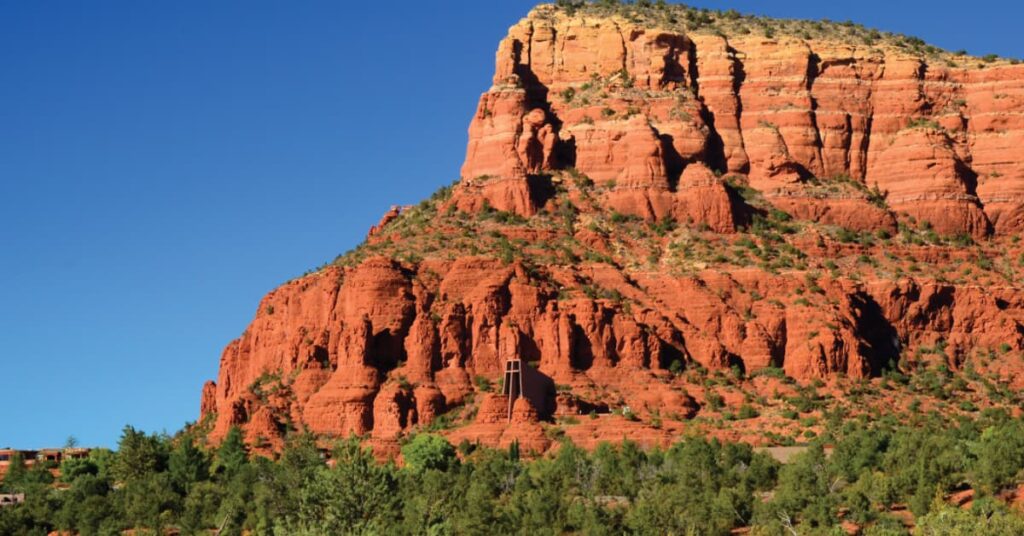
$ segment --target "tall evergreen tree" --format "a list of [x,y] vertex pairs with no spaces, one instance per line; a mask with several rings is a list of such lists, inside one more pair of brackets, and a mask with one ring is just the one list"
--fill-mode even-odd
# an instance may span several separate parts
[[248,461],[248,453],[241,429],[236,426],[230,429],[217,451],[216,462],[218,471],[222,472],[228,481],[235,476]]

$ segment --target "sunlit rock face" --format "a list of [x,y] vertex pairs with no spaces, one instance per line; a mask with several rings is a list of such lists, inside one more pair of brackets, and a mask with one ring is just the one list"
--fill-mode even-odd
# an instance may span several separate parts
[[[541,424],[568,414],[672,415],[685,420],[703,411],[705,391],[680,387],[679,370],[779,369],[799,382],[876,376],[915,348],[941,341],[954,366],[977,347],[1020,351],[1024,297],[1017,280],[981,266],[982,279],[893,267],[922,264],[937,267],[981,255],[965,245],[929,246],[880,238],[912,231],[983,242],[983,250],[1013,258],[1012,238],[1024,223],[1024,65],[954,65],[898,47],[754,32],[720,35],[587,12],[571,14],[543,5],[512,27],[498,47],[493,85],[482,97],[471,120],[461,179],[450,192],[417,208],[391,209],[358,253],[281,286],[265,296],[250,327],[223,351],[218,379],[204,386],[201,408],[215,442],[237,424],[251,443],[279,449],[288,430],[305,429],[326,436],[360,435],[387,453],[402,435],[453,415],[462,425],[442,429],[450,438],[503,446],[515,441],[541,453],[552,444]],[[668,441],[679,430],[618,418],[587,421],[569,433],[580,445],[628,437],[651,445]],[[528,389],[511,402],[500,385],[508,360],[523,361]],[[774,264],[761,226],[773,220],[780,234],[772,248],[797,259],[789,266]],[[730,261],[740,244],[755,243],[760,260]],[[862,237],[859,243],[834,239],[839,227]],[[859,256],[875,263],[873,272],[842,258]],[[703,244],[714,251],[701,258],[691,252]]]

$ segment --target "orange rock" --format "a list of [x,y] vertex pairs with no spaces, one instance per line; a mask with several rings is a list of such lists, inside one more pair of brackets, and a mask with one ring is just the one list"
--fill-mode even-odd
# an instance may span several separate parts
[[989,223],[975,194],[973,173],[957,155],[953,147],[953,141],[944,132],[929,128],[910,128],[899,131],[888,148],[883,149],[868,172],[868,182],[886,192],[889,205],[897,211],[903,211],[920,220],[930,222],[940,234],[955,234],[962,233],[982,237],[989,233]]
[[[1011,233],[1024,223],[1024,165],[1009,157],[1024,135],[1016,110],[1024,104],[1024,66],[1002,66],[983,70],[931,64],[924,58],[877,46],[786,37],[688,35],[663,29],[645,28],[618,18],[571,17],[539,9],[511,29],[499,47],[493,88],[485,94],[471,126],[463,178],[470,183],[482,176],[500,178],[481,192],[492,206],[526,215],[536,210],[537,188],[522,177],[572,166],[599,183],[612,181],[625,190],[608,196],[614,209],[652,219],[658,208],[672,205],[650,190],[670,189],[687,162],[699,161],[722,172],[749,173],[752,186],[763,190],[795,185],[802,178],[847,176],[891,189],[893,208],[927,220],[951,209],[955,217],[943,219],[940,232],[983,236],[991,230]],[[822,222],[863,227],[873,218],[850,218],[852,210],[839,206],[827,208],[819,207],[795,212],[824,218]],[[905,128],[913,122],[932,124],[948,134],[946,139]],[[563,92],[603,86],[599,94],[567,100]],[[920,170],[931,162],[938,166],[934,173]],[[459,206],[469,210],[480,209],[463,200]]]
[[372,237],[380,232],[391,222],[398,218],[402,209],[399,205],[394,205],[386,212],[377,225],[373,226],[368,233],[368,238]]
[[[298,277],[264,297],[251,324],[222,354],[217,382],[202,387],[201,415],[215,419],[211,440],[220,440],[232,425],[243,426],[248,440],[277,448],[289,426],[329,436],[368,435],[377,452],[396,452],[400,436],[451,411],[462,424],[445,432],[448,438],[544,452],[560,432],[582,445],[628,437],[649,445],[664,444],[684,431],[680,422],[706,410],[707,391],[686,392],[679,371],[778,368],[797,380],[876,377],[912,349],[942,341],[952,369],[978,348],[1024,349],[1024,294],[1011,274],[993,284],[895,271],[882,274],[841,265],[844,257],[876,259],[891,253],[932,265],[975,259],[978,251],[950,246],[870,245],[827,239],[830,226],[893,235],[899,223],[928,221],[939,235],[965,234],[1001,245],[1024,227],[1024,66],[952,67],[899,49],[784,36],[723,36],[644,27],[620,17],[573,16],[542,6],[512,28],[499,45],[493,86],[482,95],[471,125],[461,180],[421,233],[388,232],[386,226],[408,214],[395,206],[370,233],[368,250],[387,253]],[[735,236],[760,216],[779,217],[779,209],[806,227],[797,236]],[[508,399],[496,393],[507,359],[523,360],[526,390],[508,415]],[[486,243],[500,237],[522,261],[496,258]],[[1019,364],[996,360],[990,368],[1022,384]],[[800,262],[764,267],[784,247],[800,253]],[[645,220],[609,230],[612,211]],[[507,214],[472,219],[489,208],[535,219],[511,224]],[[651,231],[669,218],[684,228],[672,236]],[[747,430],[716,431],[733,438],[758,438]],[[563,431],[556,419],[583,421]],[[745,260],[716,262],[717,252]],[[565,249],[570,261],[549,260]]]

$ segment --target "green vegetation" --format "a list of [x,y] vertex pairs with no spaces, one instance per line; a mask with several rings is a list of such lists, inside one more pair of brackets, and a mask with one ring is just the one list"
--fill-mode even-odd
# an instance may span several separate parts
[[[759,35],[770,38],[782,35],[808,39],[827,40],[870,47],[894,47],[906,52],[941,59],[952,65],[956,65],[956,60],[963,61],[971,59],[964,50],[950,52],[929,44],[917,37],[871,29],[850,21],[784,19],[742,14],[733,9],[721,10],[694,7],[662,0],[592,0],[557,0],[554,5],[569,16],[579,13],[602,16],[619,15],[634,23],[653,27],[666,28],[691,33],[707,33],[732,36]],[[989,54],[976,59],[981,67],[995,62],[1000,59],[996,54]]]
[[[975,241],[966,234],[942,236],[926,221],[919,221],[906,214],[895,214],[899,229],[895,233],[885,229],[869,232],[798,219],[779,209],[740,175],[723,176],[726,186],[750,208],[749,217],[740,219],[737,235],[714,233],[706,222],[666,217],[646,219],[604,206],[604,194],[617,187],[613,181],[596,182],[573,168],[549,176],[553,195],[537,213],[527,217],[496,209],[485,202],[480,206],[462,205],[468,199],[475,203],[475,183],[458,185],[459,199],[453,198],[453,187],[444,187],[428,200],[404,210],[357,248],[337,258],[332,265],[355,266],[371,256],[383,256],[410,265],[428,259],[452,260],[469,256],[488,256],[509,265],[522,265],[536,284],[549,283],[552,267],[575,266],[583,262],[608,264],[625,273],[656,268],[672,275],[689,275],[716,266],[757,267],[772,274],[826,270],[833,279],[898,278],[909,272],[957,283],[993,276],[1006,280],[1015,280],[1020,260],[996,249],[999,244]],[[809,196],[827,198],[857,197],[888,211],[886,193],[844,175],[827,178],[808,177],[800,185]],[[906,249],[886,249],[879,255],[864,248],[927,245],[976,248],[975,270],[952,274],[960,260],[944,265],[912,259]],[[807,248],[809,240],[826,249],[828,240],[846,245],[837,256],[816,256]],[[586,280],[580,286],[555,289],[561,300],[594,293]],[[345,273],[335,272],[340,281]]]
[[[835,534],[841,521],[857,523],[869,534],[908,534],[892,511],[908,504],[921,534],[1019,534],[1024,532],[1024,517],[1006,507],[999,494],[1020,484],[1024,467],[1024,422],[995,411],[953,425],[930,419],[915,427],[882,423],[870,427],[848,419],[822,436],[807,430],[810,446],[783,465],[746,445],[688,436],[666,450],[643,451],[635,443],[603,444],[588,454],[557,433],[552,434],[563,443],[550,455],[525,461],[517,444],[507,452],[463,442],[457,449],[439,435],[418,433],[402,445],[403,466],[378,462],[355,438],[336,442],[328,465],[312,436],[295,432],[275,459],[248,454],[239,430],[234,428],[216,450],[203,449],[189,432],[173,437],[146,434],[126,426],[117,451],[94,450],[88,459],[64,461],[58,483],[43,463],[27,469],[16,458],[1,488],[26,494],[25,504],[0,509],[0,535],[44,534],[54,530],[72,530],[84,535],[117,534],[128,528],[198,534],[220,527],[222,534],[484,534],[533,533],[556,534],[693,534],[726,535],[739,527],[751,527],[758,535]],[[976,493],[971,509],[959,509],[948,499],[952,493],[971,488]],[[756,412],[744,405],[737,418],[750,418]]]
[[913,118],[908,124],[906,128],[922,128],[936,130],[941,130],[942,128],[936,121],[924,118]]
[[484,376],[477,375],[474,379],[474,383],[478,391],[485,392],[485,393],[493,391],[493,384],[489,379]]

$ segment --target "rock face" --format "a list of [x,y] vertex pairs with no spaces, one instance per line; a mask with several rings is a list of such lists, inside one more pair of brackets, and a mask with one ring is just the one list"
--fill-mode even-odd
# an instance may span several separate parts
[[[954,67],[894,48],[787,37],[694,35],[639,25],[618,17],[568,16],[539,9],[512,28],[499,46],[494,86],[483,95],[469,131],[470,141],[462,176],[469,181],[495,181],[484,193],[492,206],[529,216],[535,209],[525,177],[570,167],[598,182],[615,182],[607,198],[621,212],[655,219],[668,215],[693,196],[678,189],[680,174],[691,164],[741,176],[770,197],[810,197],[805,186],[809,178],[847,177],[890,194],[891,217],[900,214],[934,223],[940,232],[981,236],[1020,231],[1022,165],[1016,155],[1023,132],[1019,111],[1024,107],[1024,66]],[[843,198],[836,200],[842,223],[852,216]],[[869,228],[874,218],[846,222],[857,228]]]
[[[798,381],[869,378],[921,358],[921,348],[940,347],[954,370],[979,348],[1018,352],[1024,343],[1024,294],[1008,265],[1016,258],[1010,237],[1024,226],[1024,66],[971,68],[932,64],[903,50],[783,36],[689,34],[586,13],[571,15],[543,5],[511,29],[499,46],[494,84],[482,97],[471,122],[461,183],[419,207],[391,208],[357,252],[266,295],[251,326],[223,352],[218,380],[203,387],[201,411],[215,441],[237,425],[257,447],[278,448],[289,430],[304,429],[326,436],[360,435],[387,451],[402,434],[450,419],[464,424],[444,429],[451,439],[506,446],[513,441],[541,453],[553,443],[541,424],[578,415],[608,415],[571,434],[579,442],[627,436],[653,443],[668,441],[674,431],[659,424],[666,414],[685,421],[707,405],[688,393],[680,372],[737,369],[748,374],[775,368]],[[507,359],[523,359],[528,389],[512,406],[498,385]],[[978,265],[955,274],[946,268],[966,262]],[[658,420],[658,426],[637,424],[635,415]]]

